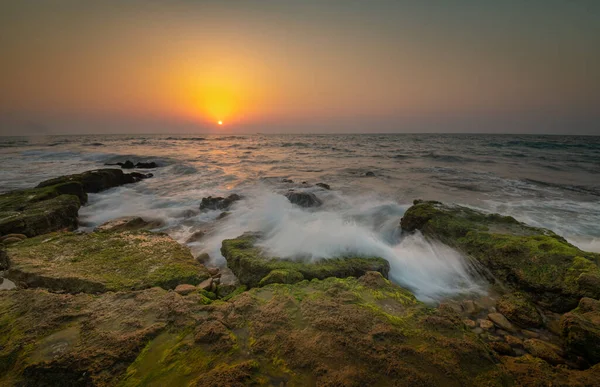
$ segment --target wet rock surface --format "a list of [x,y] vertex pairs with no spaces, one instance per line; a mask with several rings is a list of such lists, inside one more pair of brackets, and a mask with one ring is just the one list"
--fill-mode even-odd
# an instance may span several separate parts
[[305,192],[290,190],[285,195],[288,200],[292,203],[304,208],[317,207],[322,206],[322,201],[314,194],[310,192]]
[[208,197],[202,198],[200,206],[200,210],[225,210],[229,208],[234,202],[241,200],[241,196],[236,194],[232,194],[226,197],[214,197],[210,196]]

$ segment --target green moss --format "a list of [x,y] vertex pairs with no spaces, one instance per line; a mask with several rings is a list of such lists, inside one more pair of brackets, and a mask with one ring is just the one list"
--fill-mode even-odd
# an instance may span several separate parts
[[[307,262],[288,260],[266,256],[260,248],[253,246],[258,238],[257,234],[247,233],[237,238],[223,241],[221,252],[228,262],[228,266],[243,284],[253,287],[259,286],[262,279],[266,277],[274,270],[284,270],[290,273],[298,272],[306,279],[323,279],[329,277],[346,277],[351,276],[358,277],[369,271],[378,271],[387,277],[389,270],[389,264],[386,260],[376,257],[359,257],[353,256],[330,259],[324,259],[314,262]],[[297,274],[293,274],[294,278],[299,278]]]
[[538,302],[555,311],[562,312],[572,309],[581,296],[600,297],[600,287],[593,285],[600,283],[599,255],[582,251],[551,231],[527,226],[510,217],[506,217],[496,214],[485,214],[468,208],[457,206],[446,206],[436,202],[420,202],[407,210],[401,222],[402,228],[407,231],[419,230],[428,237],[438,239],[464,252],[491,271],[494,277],[521,290],[532,293]]
[[515,292],[517,293],[506,294],[499,299],[497,303],[497,310],[514,323],[525,328],[537,328],[543,326],[543,319],[535,307],[530,301],[528,296],[520,292]]
[[276,269],[271,271],[268,275],[261,279],[259,286],[264,286],[273,283],[278,283],[291,284],[302,281],[304,279],[303,274],[299,272],[294,270]]
[[195,285],[209,277],[207,270],[195,261],[186,247],[180,245],[166,235],[143,231],[122,233],[98,232],[86,234],[57,233],[26,240],[8,249],[11,265],[8,276],[27,283],[31,286],[40,286],[52,289],[70,291],[99,292],[109,290],[121,290],[140,289],[158,286],[168,289],[174,288],[179,284],[186,283]]

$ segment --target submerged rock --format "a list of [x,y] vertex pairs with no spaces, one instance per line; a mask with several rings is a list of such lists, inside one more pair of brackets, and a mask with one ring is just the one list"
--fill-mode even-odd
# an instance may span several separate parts
[[96,293],[100,292],[149,288],[155,286],[171,289],[182,283],[197,284],[209,277],[207,270],[195,261],[188,249],[166,235],[142,231],[135,232],[95,232],[87,234],[78,234],[66,232],[47,235],[29,239],[8,248],[7,252],[10,264],[6,277],[28,287],[40,287],[72,293],[83,292]]
[[321,200],[312,193],[308,192],[303,192],[290,190],[285,194],[286,198],[292,203],[304,208],[315,207],[321,206],[322,204]]
[[135,167],[141,169],[151,169],[158,168],[158,165],[154,162],[140,162],[136,163]]
[[330,185],[329,185],[325,183],[317,183],[316,186],[318,186],[324,189],[329,190],[331,189]]
[[519,222],[513,218],[496,214],[487,214],[465,207],[444,205],[438,202],[430,202],[416,201],[414,205],[406,211],[400,225],[404,231],[411,232],[419,229],[425,236],[437,239],[458,249],[474,259],[492,273],[490,280],[496,278],[507,284],[530,294],[534,301],[555,312],[565,312],[575,307],[581,297],[600,298],[600,254],[584,252],[549,230],[531,227]]
[[214,197],[210,196],[208,197],[202,198],[200,206],[200,210],[225,210],[229,208],[234,202],[241,200],[241,196],[236,194],[232,194],[224,198],[222,197]]
[[241,283],[250,287],[260,286],[261,281],[275,282],[277,278],[287,280],[294,279],[299,280],[300,276],[295,273],[300,273],[304,279],[310,280],[314,278],[321,279],[329,277],[338,277],[342,278],[351,276],[358,277],[369,271],[377,271],[387,278],[389,271],[389,264],[385,259],[377,257],[360,257],[352,256],[318,260],[314,262],[307,262],[292,260],[286,260],[265,255],[263,251],[254,245],[258,238],[258,233],[247,233],[237,238],[222,241],[221,254],[226,258],[228,266],[239,279]]

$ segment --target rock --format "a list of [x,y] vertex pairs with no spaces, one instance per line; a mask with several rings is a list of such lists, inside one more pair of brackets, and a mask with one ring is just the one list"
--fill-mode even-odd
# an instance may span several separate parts
[[473,315],[477,313],[478,309],[475,304],[472,300],[464,300],[462,304],[463,310],[469,315]]
[[497,303],[497,308],[499,312],[506,316],[509,320],[522,327],[529,328],[537,328],[543,326],[543,319],[535,307],[524,293],[517,292],[510,294],[506,294],[499,299]]
[[14,237],[8,237],[10,238],[5,238],[2,242],[3,244],[7,246],[15,243],[23,241],[22,240],[22,239]]
[[0,242],[4,242],[7,239],[11,238],[15,238],[21,240],[27,239],[27,236],[22,234],[16,234],[12,233],[14,234],[3,235],[5,236],[0,237]]
[[196,260],[200,263],[204,264],[205,263],[210,262],[210,258],[209,254],[205,252],[206,253],[201,253],[200,255],[196,257]]
[[515,332],[516,330],[514,326],[507,320],[505,316],[500,313],[491,313],[489,314],[488,315],[488,319],[492,321],[495,325],[504,330],[511,332]]
[[600,287],[591,286],[596,280],[600,281],[600,269],[596,263],[600,259],[598,254],[585,252],[569,243],[563,238],[549,230],[531,227],[519,222],[513,218],[496,214],[487,214],[465,207],[444,205],[438,202],[419,201],[405,212],[400,224],[405,233],[419,230],[427,237],[439,240],[463,252],[490,271],[492,280],[496,279],[530,295],[536,303],[552,311],[562,313],[573,309],[581,297],[600,298]]
[[220,220],[225,218],[226,217],[231,213],[227,212],[222,212],[217,216],[216,220]]
[[504,338],[508,345],[509,345],[512,347],[519,348],[523,348],[523,340],[520,339],[520,338],[510,335],[506,335]]
[[514,356],[514,352],[510,345],[504,342],[496,341],[497,342],[492,342],[491,341],[490,346],[493,350],[502,355],[510,356]]
[[481,328],[487,331],[493,330],[494,328],[494,324],[490,320],[484,319],[477,319],[478,323]]
[[290,190],[285,195],[291,203],[295,204],[301,207],[307,208],[312,207],[318,207],[322,205],[321,200],[316,197],[313,193],[296,191]]
[[153,169],[158,167],[158,165],[154,162],[138,162],[137,164],[136,162],[135,168],[144,169]]
[[128,160],[127,160],[123,163],[117,163],[117,165],[119,165],[124,169],[133,169],[135,166],[132,161]]
[[133,172],[125,175],[121,169],[100,169],[86,172],[79,174],[64,176],[44,181],[38,184],[37,188],[54,186],[58,184],[73,183],[79,183],[85,193],[95,193],[103,191],[107,189],[127,184],[133,183],[146,178],[152,177],[152,174],[144,174]]
[[[0,235],[21,234],[30,237],[62,229],[75,229],[78,223],[77,219],[78,211],[81,205],[80,197],[87,200],[87,196],[83,191],[81,185],[77,183],[70,183],[35,189],[14,191],[0,195]],[[78,187],[79,191],[74,194],[62,193],[73,191],[73,187]]]
[[[181,285],[177,285],[175,289],[175,292],[181,295],[186,295],[191,293],[197,290],[195,286],[194,285],[186,284],[179,284]],[[208,281],[206,280],[201,283]]]
[[578,308],[562,316],[560,323],[562,330],[562,336],[564,340],[565,347],[570,353],[583,356],[590,364],[595,364],[600,363],[600,301],[589,298],[581,298]]
[[521,332],[525,337],[530,338],[539,338],[540,335],[536,332],[529,330],[522,330]]
[[329,277],[338,277],[342,278],[350,276],[359,277],[369,271],[377,271],[387,277],[389,272],[389,263],[384,259],[376,257],[340,257],[333,259],[324,259],[313,262],[304,262],[296,260],[286,260],[265,255],[260,249],[254,246],[259,237],[257,233],[247,233],[235,239],[222,240],[221,254],[226,258],[228,266],[239,279],[241,283],[250,287],[260,286],[260,281],[274,270],[294,270],[302,274],[303,278],[310,280],[314,278],[323,279]]
[[452,300],[449,300],[445,302],[441,304],[440,303],[440,307],[446,307],[450,308],[456,312],[456,313],[461,314],[463,313],[463,309],[461,305],[457,302]]
[[294,270],[280,269],[273,270],[263,278],[259,281],[259,286],[263,286],[274,283],[292,284],[298,282],[302,281],[304,278],[302,274],[298,271]]
[[191,234],[186,241],[186,243],[192,243],[196,242],[200,240],[204,237],[205,233],[205,231],[203,230],[198,230]]
[[209,267],[207,269],[210,275],[214,277],[214,276],[218,275],[220,271],[219,268],[215,267]]
[[542,359],[553,365],[564,364],[565,362],[561,355],[562,351],[559,347],[553,344],[537,339],[528,339],[524,341],[524,346],[525,350],[534,356]]
[[229,208],[234,202],[241,200],[241,196],[236,194],[232,194],[225,198],[221,197],[213,197],[211,196],[203,198],[200,205],[200,210],[225,210]]
[[317,183],[316,186],[318,186],[324,189],[329,190],[331,189],[330,185],[329,185],[325,183]]
[[146,288],[158,286],[171,290],[181,283],[197,284],[209,277],[207,270],[195,261],[187,248],[182,246],[165,234],[150,233],[144,230],[124,233],[112,232],[96,232],[85,234],[77,234],[68,232],[58,233],[28,239],[6,249],[11,266],[5,276],[15,282],[24,284],[28,287],[41,287],[71,293],[85,292],[92,293]]
[[375,173],[371,171],[369,171],[365,173],[365,176],[372,177],[376,176],[375,175]]
[[463,321],[465,325],[469,328],[475,328],[477,327],[477,323],[474,321],[470,319],[464,319]]
[[162,222],[156,221],[147,221],[139,217],[131,216],[127,216],[114,219],[104,223],[96,228],[95,231],[126,231],[147,230],[160,227]]
[[293,180],[289,179],[282,179],[281,181],[284,183],[293,183]]
[[230,269],[224,269],[221,274],[219,285],[217,289],[217,295],[222,298],[230,295],[239,288],[241,285],[238,279]]
[[213,283],[213,279],[212,278],[208,278],[200,283],[197,287],[200,289],[209,291],[211,288]]

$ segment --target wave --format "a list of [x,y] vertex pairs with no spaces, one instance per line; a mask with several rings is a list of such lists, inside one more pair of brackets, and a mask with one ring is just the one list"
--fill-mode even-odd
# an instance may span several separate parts
[[474,159],[461,156],[443,154],[439,154],[434,152],[432,152],[422,156],[424,158],[433,159],[437,161],[452,162],[472,162],[479,161]]
[[540,186],[558,189],[593,195],[594,196],[600,196],[600,187],[577,185],[568,184],[552,183],[544,181],[533,179],[528,178],[523,181],[530,183]]

